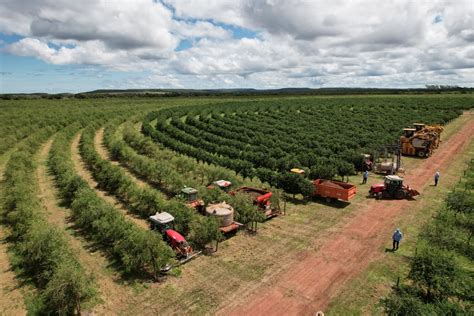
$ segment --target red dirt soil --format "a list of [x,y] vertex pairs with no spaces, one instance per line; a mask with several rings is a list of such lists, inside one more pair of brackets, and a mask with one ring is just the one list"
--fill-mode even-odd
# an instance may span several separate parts
[[[330,302],[342,289],[345,283],[359,274],[381,255],[381,249],[390,237],[397,218],[417,200],[389,200],[377,201],[369,198],[366,204],[359,209],[357,215],[339,231],[326,238],[318,251],[306,251],[300,256],[300,260],[287,269],[283,271],[277,281],[272,284],[263,284],[259,286],[246,297],[230,303],[217,313],[221,315],[313,315],[318,311],[324,311]],[[454,135],[444,142],[432,156],[421,163],[420,167],[415,170],[407,171],[404,177],[405,183],[422,192],[432,184],[434,174],[436,170],[440,170],[441,176],[446,171],[455,156],[461,153],[468,145],[474,134],[474,121],[471,117],[467,123]]]

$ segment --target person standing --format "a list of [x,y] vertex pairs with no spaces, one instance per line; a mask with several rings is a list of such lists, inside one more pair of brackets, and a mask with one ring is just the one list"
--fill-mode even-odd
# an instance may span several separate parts
[[393,243],[393,247],[392,250],[394,251],[398,250],[399,244],[402,239],[403,239],[403,235],[399,228],[397,228],[392,236]]
[[367,169],[366,171],[364,171],[363,175],[363,179],[362,184],[366,184],[368,179],[369,173]]
[[437,186],[440,176],[439,170],[438,172],[437,170],[434,177],[435,185],[436,186]]

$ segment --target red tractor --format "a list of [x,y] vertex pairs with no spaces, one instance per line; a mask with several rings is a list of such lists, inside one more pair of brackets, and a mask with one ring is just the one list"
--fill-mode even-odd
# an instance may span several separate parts
[[174,217],[170,214],[166,212],[162,212],[149,217],[151,225],[151,229],[160,231],[163,236],[164,240],[168,242],[171,248],[177,253],[180,258],[180,264],[188,261],[200,253],[195,253],[184,237],[179,233],[173,229],[173,225]]
[[405,186],[403,183],[403,178],[395,175],[389,175],[385,177],[384,183],[376,184],[372,185],[369,191],[369,195],[377,199],[388,198],[402,199],[407,198],[411,198],[420,194],[418,191],[410,188],[410,186]]

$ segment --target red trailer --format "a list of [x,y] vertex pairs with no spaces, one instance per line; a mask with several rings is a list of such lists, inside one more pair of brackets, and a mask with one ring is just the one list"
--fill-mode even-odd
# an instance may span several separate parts
[[317,179],[313,180],[314,190],[313,196],[317,196],[325,198],[329,201],[336,199],[342,200],[347,202],[356,195],[357,187],[353,184],[337,181],[331,180]]

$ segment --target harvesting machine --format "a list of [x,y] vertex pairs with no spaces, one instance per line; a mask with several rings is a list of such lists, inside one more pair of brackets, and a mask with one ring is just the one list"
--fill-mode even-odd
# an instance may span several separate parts
[[412,128],[407,128],[403,129],[403,134],[400,138],[401,148],[401,153],[405,155],[416,156],[423,158],[431,156],[434,150],[439,147],[440,140],[440,136],[443,130],[443,127],[438,125],[431,126],[420,123],[414,123]]

